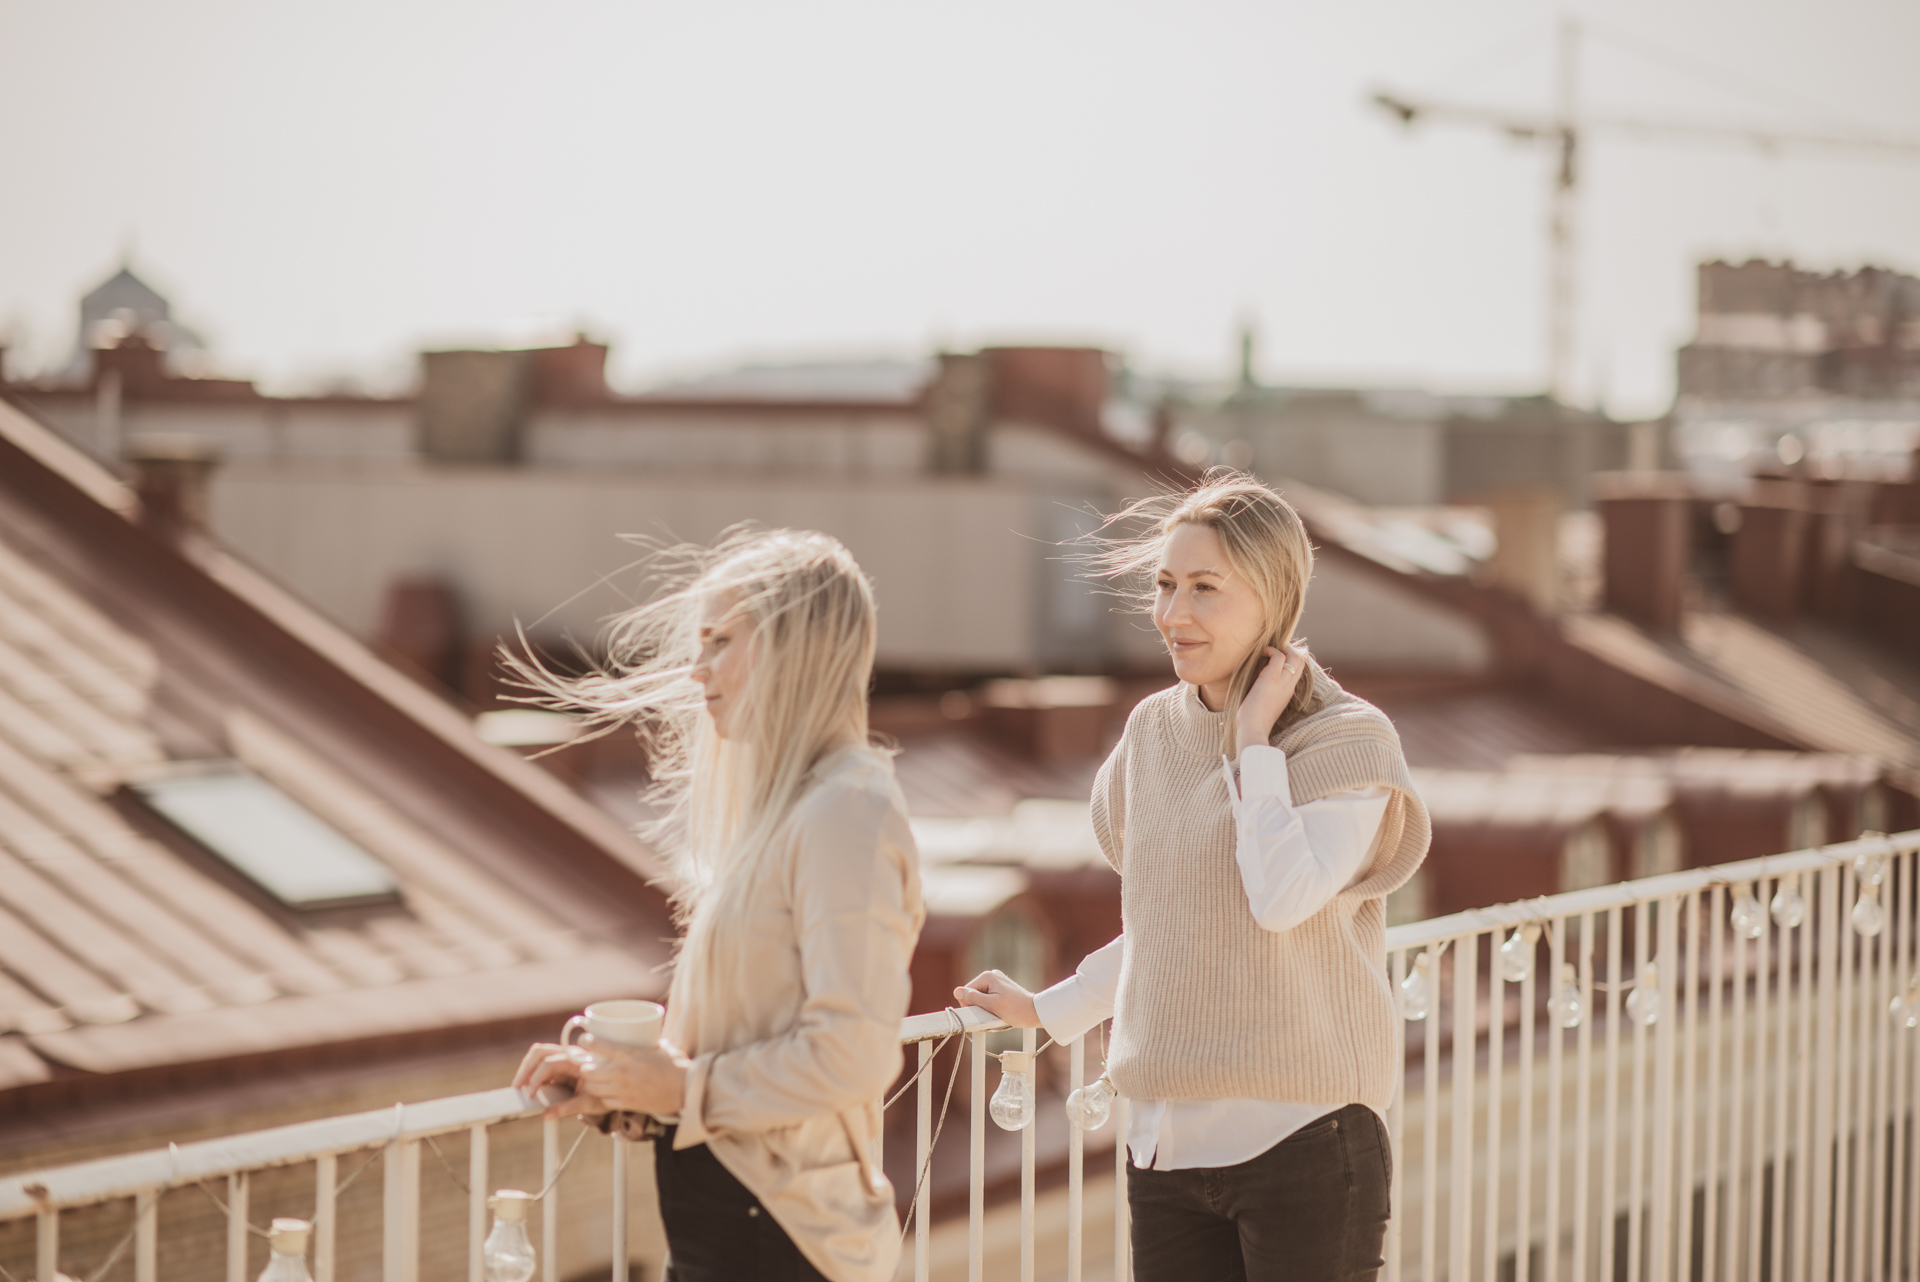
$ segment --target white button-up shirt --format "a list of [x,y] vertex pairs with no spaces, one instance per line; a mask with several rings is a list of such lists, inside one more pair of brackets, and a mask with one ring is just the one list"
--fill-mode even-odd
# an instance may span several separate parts
[[[1391,793],[1383,787],[1344,791],[1297,807],[1291,804],[1285,754],[1269,746],[1250,746],[1240,752],[1238,785],[1223,758],[1236,825],[1236,861],[1254,920],[1264,929],[1283,932],[1309,919],[1358,876],[1371,856]],[[1128,1142],[1135,1167],[1163,1170],[1224,1167],[1251,1160],[1303,1126],[1353,1101],[1277,1101],[1257,1099],[1131,1100]],[[1126,942],[1124,933],[1085,958],[1073,976],[1035,995],[1036,1007],[1048,1035],[1063,1043],[1082,1035],[1113,1015]]]

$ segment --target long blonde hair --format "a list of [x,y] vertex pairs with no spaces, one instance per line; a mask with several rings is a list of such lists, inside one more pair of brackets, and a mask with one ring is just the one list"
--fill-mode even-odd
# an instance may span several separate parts
[[[507,655],[508,665],[538,704],[583,715],[590,735],[632,724],[647,753],[651,782],[647,796],[659,815],[647,834],[667,852],[677,877],[672,896],[689,941],[711,934],[706,928],[753,882],[764,853],[810,783],[810,772],[835,750],[868,742],[867,699],[876,649],[876,610],[870,583],[840,542],[816,531],[734,529],[711,548],[685,544],[655,551],[648,567],[658,589],[653,598],[617,617],[608,634],[605,660],[584,677],[560,676],[536,659]],[[693,680],[703,608],[714,600],[745,625],[737,642],[750,650],[745,684],[724,739],[715,733],[700,684]]]
[[[1284,647],[1294,638],[1313,568],[1313,553],[1306,529],[1296,510],[1272,489],[1247,473],[1217,467],[1190,491],[1161,493],[1136,502],[1107,518],[1091,538],[1091,553],[1082,558],[1093,578],[1106,582],[1136,609],[1151,614],[1156,597],[1156,575],[1168,537],[1183,524],[1203,525],[1217,533],[1231,572],[1245,580],[1265,608],[1268,625],[1264,639],[1240,662],[1232,677],[1226,702],[1225,752],[1234,754],[1234,716],[1263,664],[1265,646]],[[1316,697],[1311,663],[1277,724],[1283,727],[1299,716]]]

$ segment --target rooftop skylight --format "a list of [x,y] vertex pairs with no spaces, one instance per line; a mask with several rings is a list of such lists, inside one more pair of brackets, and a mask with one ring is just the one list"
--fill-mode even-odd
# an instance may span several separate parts
[[288,907],[305,910],[391,900],[398,894],[399,884],[386,866],[269,782],[235,765],[221,765],[132,782],[131,786],[153,810]]

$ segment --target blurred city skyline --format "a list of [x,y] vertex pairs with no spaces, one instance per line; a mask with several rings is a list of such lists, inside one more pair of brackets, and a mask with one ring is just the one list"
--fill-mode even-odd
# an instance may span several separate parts
[[[282,387],[406,378],[420,344],[532,341],[580,327],[615,342],[616,379],[633,386],[742,360],[892,354],[1007,340],[1099,342],[1151,370],[1227,375],[1242,323],[1259,330],[1259,374],[1268,381],[1398,383],[1520,390],[1542,383],[1547,155],[1470,129],[1402,130],[1363,101],[1381,86],[1512,108],[1547,108],[1558,18],[1583,21],[1582,105],[1648,116],[1920,134],[1920,86],[1903,66],[1920,45],[1920,11],[1874,0],[1820,6],[1626,3],[1561,9],[1479,0],[1440,12],[1401,2],[1345,6],[973,5],[963,14],[907,5],[735,6],[347,4],[309,13],[199,0],[158,10],[112,5],[41,8],[0,0],[0,157],[19,197],[0,206],[0,320],[22,366],[52,367],[72,343],[75,302],[126,254],[209,342],[219,368]],[[1585,153],[1576,397],[1625,414],[1660,413],[1671,399],[1673,351],[1691,332],[1695,260],[1784,256],[1817,268],[1920,268],[1920,164],[1601,139]]]

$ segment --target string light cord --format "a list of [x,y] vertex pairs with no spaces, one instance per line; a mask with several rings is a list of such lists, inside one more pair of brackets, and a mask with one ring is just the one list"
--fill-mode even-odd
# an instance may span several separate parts
[[[903,1244],[919,1210],[920,1198],[925,1188],[932,1162],[950,1108],[951,1098],[963,1056],[956,1052],[938,1119],[928,1149],[926,1158],[916,1179],[913,1198],[909,1211],[902,1224],[901,1239]],[[933,1056],[929,1056],[929,1064],[957,1033],[942,1037]]]

